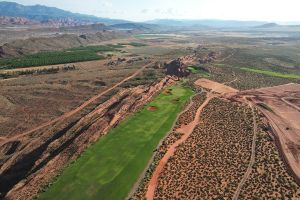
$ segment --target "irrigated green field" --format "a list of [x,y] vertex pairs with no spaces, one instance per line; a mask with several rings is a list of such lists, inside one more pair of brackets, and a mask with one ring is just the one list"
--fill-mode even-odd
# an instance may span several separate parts
[[287,78],[300,79],[300,75],[294,74],[289,74],[285,73],[287,74],[276,72],[270,71],[257,69],[247,68],[240,68],[243,70],[251,72],[265,75],[270,76],[278,77],[283,78]]
[[101,60],[105,57],[97,54],[99,52],[116,51],[117,48],[122,48],[122,45],[106,45],[108,46],[100,45],[97,46],[90,46],[68,49],[64,51],[44,52],[38,53],[17,58],[13,58],[5,59],[0,60],[0,69],[12,69],[17,68],[30,67],[48,65],[62,64],[69,63],[94,60]]
[[[155,149],[159,142],[167,133],[171,128],[178,114],[182,109],[184,105],[193,93],[191,90],[178,85],[171,87],[173,93],[169,94],[162,93],[156,97],[140,111],[127,119],[93,145],[74,163],[64,170],[62,174],[54,184],[45,192],[40,195],[39,199],[87,199],[116,200],[125,198],[145,168]],[[157,109],[148,110],[149,105]]]
[[210,76],[209,74],[210,73],[196,66],[190,66],[186,69],[190,70],[191,73],[195,74],[199,74],[204,77],[206,77],[206,78]]

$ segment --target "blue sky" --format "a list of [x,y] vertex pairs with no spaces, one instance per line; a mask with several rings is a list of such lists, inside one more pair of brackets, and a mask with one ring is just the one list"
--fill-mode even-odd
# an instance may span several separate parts
[[141,21],[153,19],[219,19],[248,20],[275,21],[279,22],[292,21],[300,21],[300,0],[14,0],[14,2],[29,5],[39,4],[61,8],[69,11],[95,15],[101,17],[117,18],[137,21]]

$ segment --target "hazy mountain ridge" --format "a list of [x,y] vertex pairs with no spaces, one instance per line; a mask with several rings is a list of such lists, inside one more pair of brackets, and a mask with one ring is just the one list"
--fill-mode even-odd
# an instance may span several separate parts
[[99,23],[112,24],[125,23],[128,21],[123,20],[96,17],[96,16],[74,13],[53,7],[41,6],[43,5],[26,6],[16,3],[12,2],[8,2],[2,1],[0,4],[0,16],[17,17],[22,17],[26,18],[30,20],[38,21],[44,23],[53,22],[57,21],[70,23],[73,22],[73,23],[77,22],[76,25],[80,24],[80,23],[84,24],[91,23]]
[[233,27],[231,28],[238,27],[254,27],[263,25],[268,23],[269,22],[259,21],[248,21],[228,20],[186,20],[168,19],[157,19],[155,20],[151,20],[146,22],[148,23],[160,25],[164,25],[182,27],[188,27],[192,26],[203,27],[211,27],[220,28]]
[[146,31],[149,30],[147,31],[163,28],[159,25],[154,24],[140,23],[134,23],[128,22],[130,23],[124,23],[116,24],[109,26],[115,29],[124,30],[142,30]]

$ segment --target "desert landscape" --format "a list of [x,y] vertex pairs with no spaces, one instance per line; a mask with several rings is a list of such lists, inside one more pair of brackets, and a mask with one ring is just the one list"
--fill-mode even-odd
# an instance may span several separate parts
[[298,25],[284,25],[259,21],[203,20],[155,20],[139,22],[80,14],[42,5],[33,6],[0,1],[0,199],[11,200],[46,199],[101,199],[106,200],[131,199],[234,199],[300,199],[300,66],[300,29]]

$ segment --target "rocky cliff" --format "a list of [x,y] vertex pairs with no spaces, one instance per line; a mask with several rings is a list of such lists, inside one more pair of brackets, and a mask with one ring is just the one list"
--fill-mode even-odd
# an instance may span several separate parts
[[123,90],[118,93],[111,98],[83,116],[75,118],[68,118],[60,121],[50,127],[46,127],[42,130],[31,134],[22,136],[15,140],[0,145],[0,191],[3,197],[7,199],[32,199],[40,190],[48,185],[50,181],[57,176],[58,172],[62,169],[71,161],[75,160],[86,148],[108,132],[110,128],[114,127],[129,114],[138,110],[154,96],[159,90],[175,81],[170,77],[166,77],[158,83],[148,87],[144,86],[140,86]]

